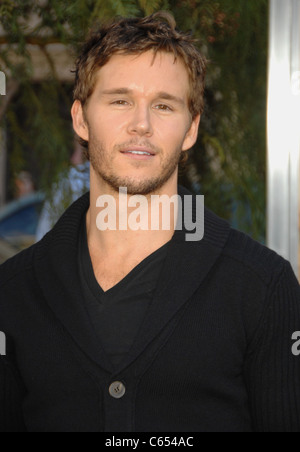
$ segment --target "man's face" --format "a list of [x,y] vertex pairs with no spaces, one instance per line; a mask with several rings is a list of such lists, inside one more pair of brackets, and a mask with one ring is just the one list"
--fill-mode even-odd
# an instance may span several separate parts
[[153,62],[153,52],[149,51],[137,56],[117,54],[113,56],[106,65],[99,70],[94,91],[87,103],[84,115],[79,100],[74,103],[72,113],[75,130],[80,137],[89,142],[89,151],[92,169],[100,180],[118,193],[120,187],[126,187],[129,195],[139,194],[148,195],[175,181],[177,185],[179,159],[182,151],[191,148],[196,141],[200,117],[195,118],[192,122],[188,106],[189,82],[187,70],[179,58],[174,64],[174,55],[160,51]]

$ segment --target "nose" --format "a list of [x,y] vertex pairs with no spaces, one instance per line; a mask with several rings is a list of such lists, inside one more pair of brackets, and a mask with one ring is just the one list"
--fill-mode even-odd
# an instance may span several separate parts
[[151,136],[153,132],[151,120],[151,113],[146,105],[142,106],[137,106],[132,113],[128,126],[128,130],[129,134],[133,135],[146,136],[144,135]]

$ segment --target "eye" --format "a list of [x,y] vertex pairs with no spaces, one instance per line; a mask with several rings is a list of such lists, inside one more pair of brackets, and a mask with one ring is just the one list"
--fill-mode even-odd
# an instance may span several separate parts
[[162,111],[173,111],[172,108],[164,104],[159,104],[158,106],[157,104],[155,108]]
[[124,105],[128,105],[128,102],[124,100],[118,100],[111,103],[114,105],[118,105],[122,106]]

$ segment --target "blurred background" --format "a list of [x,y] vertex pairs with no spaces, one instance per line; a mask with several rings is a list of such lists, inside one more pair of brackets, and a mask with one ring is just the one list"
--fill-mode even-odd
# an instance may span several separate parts
[[206,93],[206,108],[201,122],[198,142],[190,152],[189,162],[185,173],[180,174],[180,183],[195,193],[204,194],[206,206],[261,243],[267,243],[267,129],[266,125],[270,4],[268,0],[251,1],[239,0],[74,0],[70,2],[63,0],[0,0],[0,69],[6,76],[5,96],[0,95],[0,263],[42,237],[53,225],[68,205],[89,188],[88,163],[84,161],[82,150],[74,139],[70,114],[72,99],[74,60],[87,31],[95,21],[118,16],[143,16],[162,9],[172,11],[180,29],[192,31],[199,40],[199,47],[209,60]]

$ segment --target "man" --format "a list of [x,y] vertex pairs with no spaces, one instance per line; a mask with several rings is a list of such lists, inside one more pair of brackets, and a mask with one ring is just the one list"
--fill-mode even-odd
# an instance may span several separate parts
[[[172,15],[162,13],[139,19],[119,19],[95,32],[88,39],[77,62],[74,101],[72,113],[74,128],[86,148],[91,165],[91,191],[70,207],[52,230],[41,242],[0,267],[0,329],[6,336],[7,352],[0,362],[1,430],[54,431],[154,432],[205,432],[300,431],[300,359],[297,352],[297,333],[300,329],[300,296],[299,285],[288,262],[235,229],[209,211],[205,211],[203,240],[187,241],[186,221],[179,228],[181,218],[191,214],[196,226],[201,221],[195,196],[191,207],[187,201],[190,193],[178,185],[178,166],[196,141],[203,104],[205,61],[194,45],[191,37],[177,30]],[[170,227],[165,229],[162,210],[154,216],[159,227],[152,227],[153,197],[159,195],[171,200],[178,196],[173,210],[169,203]],[[133,227],[129,220],[138,200],[140,204],[139,216],[144,228]]]

